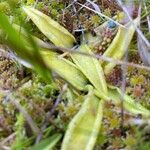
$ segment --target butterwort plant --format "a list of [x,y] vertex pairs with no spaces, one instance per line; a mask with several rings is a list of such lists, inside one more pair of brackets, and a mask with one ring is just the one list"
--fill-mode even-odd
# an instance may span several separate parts
[[[42,40],[27,33],[22,30],[20,31],[18,27],[11,25],[9,21],[5,15],[0,14],[0,28],[2,32],[1,37],[6,44],[13,49],[20,58],[26,61],[36,70],[43,76],[45,73],[50,76],[51,72],[53,71],[70,84],[72,88],[74,88],[78,91],[82,91],[89,94],[85,94],[83,103],[80,109],[70,122],[67,128],[61,147],[62,150],[78,150],[79,148],[83,150],[92,150],[94,147],[101,127],[105,102],[112,100],[114,104],[119,104],[123,97],[125,109],[134,114],[141,114],[145,117],[150,117],[150,111],[145,108],[140,104],[134,101],[130,96],[125,94],[124,94],[122,98],[122,91],[117,87],[107,84],[104,76],[110,73],[116,64],[112,62],[108,62],[91,57],[94,55],[93,46],[94,39],[96,39],[98,35],[89,39],[86,42],[81,40],[81,44],[75,48],[74,47],[76,40],[74,36],[58,23],[48,16],[44,14],[36,9],[29,7],[24,6],[22,9],[38,28],[55,46],[64,48],[69,49],[73,49],[77,52],[69,53],[69,59],[64,58],[60,56],[61,54],[54,50],[50,50],[47,48],[43,48],[43,45],[47,45]],[[124,27],[120,26],[116,26],[113,22],[105,22],[104,25],[106,25],[110,28],[118,28],[117,32],[109,46],[103,54],[103,56],[108,57],[119,60],[123,57],[132,39],[133,35],[135,31],[135,26],[130,22],[124,25]],[[134,25],[138,25],[139,21],[139,17],[134,20]],[[51,78],[47,78],[48,81],[51,81]],[[31,44],[31,40],[33,41]]]

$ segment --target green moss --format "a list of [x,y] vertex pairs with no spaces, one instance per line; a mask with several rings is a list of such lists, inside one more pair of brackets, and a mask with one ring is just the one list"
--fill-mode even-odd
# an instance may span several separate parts
[[[5,95],[6,89],[13,93],[15,98],[32,118],[38,127],[42,127],[46,120],[48,123],[42,137],[46,138],[50,136],[54,133],[60,133],[64,134],[69,122],[78,111],[79,110],[84,99],[82,94],[69,87],[62,97],[58,105],[54,110],[54,112],[47,120],[46,117],[48,113],[50,113],[56,103],[56,101],[64,83],[60,80],[59,82],[48,84],[33,71],[18,67],[15,62],[8,59],[0,59],[0,87],[2,91],[0,89],[0,119],[1,123],[0,132],[0,138],[3,139],[15,132],[17,134],[13,141],[9,143],[14,150],[21,150],[32,146],[35,142],[35,135],[30,130],[29,126],[21,114],[15,106],[5,99]],[[125,123],[123,129],[125,135],[121,134],[120,126],[121,122],[120,111],[120,106],[115,106],[111,103],[105,105],[103,124],[94,150],[107,149],[131,149],[136,148],[141,150],[146,149],[150,144],[144,140],[147,138],[147,134],[142,133],[146,131],[141,130],[133,131],[137,128],[133,124],[129,125],[128,123],[128,119],[134,119],[130,114],[124,114]],[[36,8],[40,10],[54,19],[57,20],[71,32],[80,27],[91,31],[103,22],[98,16],[84,9],[78,13],[78,17],[76,16],[73,17],[74,13],[72,7],[66,9],[64,17],[62,14],[62,10],[72,1],[66,0],[52,1],[46,0],[37,2]],[[142,69],[136,69],[129,66],[127,74],[127,86],[126,88],[127,92],[144,106],[150,109],[150,94],[149,71]],[[6,0],[0,0],[0,12],[3,12],[9,15],[14,15],[13,22],[20,23],[19,16],[26,20],[26,15],[19,10],[19,4],[34,5],[35,0],[25,0],[21,1],[17,0],[11,0],[14,9],[12,14],[11,9]],[[136,37],[129,48],[133,49],[129,53],[129,61],[136,63],[141,63],[136,47]],[[47,40],[31,22],[28,19],[27,21],[33,34],[36,35],[46,42]],[[112,74],[113,78],[112,77],[113,83],[109,79],[108,83],[120,85],[121,81],[121,73],[116,69],[116,73]],[[100,6],[105,15],[111,17],[115,8],[110,8],[106,9]],[[140,97],[136,96],[133,91],[136,86],[140,86],[144,92]],[[110,39],[104,37],[102,45],[105,50],[111,43]],[[61,142],[56,146],[56,150],[60,149]],[[21,73],[23,70],[23,77],[21,77]],[[64,18],[59,19],[62,15]],[[138,137],[139,132],[141,135]],[[83,3],[86,1],[80,1]]]
[[141,84],[145,83],[145,77],[142,75],[138,75],[131,78],[131,85],[134,85]]
[[0,5],[0,11],[1,13],[10,14],[10,8],[8,3],[6,2],[1,2]]

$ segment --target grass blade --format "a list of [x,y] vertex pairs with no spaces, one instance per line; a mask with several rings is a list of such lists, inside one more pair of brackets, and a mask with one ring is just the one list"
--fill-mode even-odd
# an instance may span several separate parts
[[38,144],[29,149],[30,150],[52,150],[59,140],[61,139],[62,135],[60,134],[55,134],[49,138],[43,140]]
[[[24,36],[21,35],[20,32],[16,31],[12,26],[5,15],[1,13],[0,14],[0,29],[2,30],[3,34],[0,35],[0,36],[4,43],[8,45],[11,48],[17,53],[19,57],[27,61],[31,64],[33,65],[36,70],[36,71],[40,73],[42,77],[44,77],[46,81],[51,82],[52,80],[51,73],[49,69],[48,69],[39,53],[39,50],[33,38],[27,32],[28,36],[28,40],[25,39]],[[28,42],[28,46],[26,45]]]
[[[0,15],[1,23],[0,21],[0,26],[2,30],[7,36],[7,38],[5,38],[6,36],[1,36],[5,41],[18,55],[20,57],[34,66],[35,70],[36,68],[40,74],[48,81],[51,81],[49,80],[51,73],[50,75],[51,70],[53,70],[57,73],[64,79],[70,83],[76,88],[79,90],[84,90],[86,85],[88,81],[81,71],[77,69],[77,68],[74,64],[70,62],[65,59],[60,59],[56,53],[40,49],[32,49],[35,48],[30,45],[33,44],[29,42],[26,37],[27,35],[32,37],[32,36],[26,33],[23,33],[26,31],[20,32],[15,30],[9,22],[5,15],[0,14],[2,15]],[[35,42],[39,42],[39,39],[36,38]],[[32,38],[35,39],[35,37]]]

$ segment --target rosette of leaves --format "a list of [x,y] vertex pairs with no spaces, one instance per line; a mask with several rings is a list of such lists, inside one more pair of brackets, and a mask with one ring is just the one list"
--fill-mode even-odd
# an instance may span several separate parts
[[[89,92],[85,97],[84,101],[80,110],[74,117],[69,124],[62,143],[61,150],[75,150],[79,149],[88,150],[93,150],[101,125],[103,116],[103,112],[104,108],[103,105],[105,101],[113,100],[114,103],[120,103],[120,99],[122,98],[122,92],[118,87],[109,86],[106,82],[105,78],[105,74],[109,74],[116,64],[109,62],[100,61],[93,57],[89,57],[89,55],[93,55],[93,51],[89,48],[88,44],[83,43],[74,50],[78,52],[70,53],[70,59],[60,58],[58,51],[45,49],[41,47],[41,43],[45,45],[47,44],[42,41],[32,36],[27,33],[21,32],[14,28],[9,22],[5,15],[1,14],[0,17],[0,27],[3,32],[1,36],[6,44],[12,48],[18,55],[21,58],[25,60],[33,66],[42,76],[46,76],[48,81],[52,79],[48,76],[50,76],[50,72],[53,71],[66,81],[73,87],[79,91]],[[77,40],[65,29],[56,22],[49,17],[37,10],[33,8],[29,7],[23,7],[23,10],[45,36],[56,46],[72,49]],[[116,59],[121,59],[125,53],[132,39],[135,29],[131,22],[128,22],[123,29],[123,27],[118,27],[117,33],[109,47],[106,50],[103,55],[109,57]],[[150,111],[148,110],[138,103],[134,103],[134,100],[128,95],[124,94],[124,106],[126,109],[134,114],[141,114],[146,117],[150,117]],[[134,20],[136,26],[138,23],[138,18]],[[3,35],[7,35],[7,37]]]

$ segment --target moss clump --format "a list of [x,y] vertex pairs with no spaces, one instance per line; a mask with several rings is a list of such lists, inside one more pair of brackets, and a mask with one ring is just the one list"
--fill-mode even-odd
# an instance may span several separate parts
[[16,62],[8,58],[7,58],[0,56],[0,79],[1,77],[0,83],[0,87],[5,90],[9,90],[14,88],[18,85],[19,81],[24,77],[22,75],[21,77],[22,69],[18,67],[20,66],[17,66]]
[[10,8],[8,3],[6,2],[0,2],[0,12],[2,13],[9,14],[10,12]]

